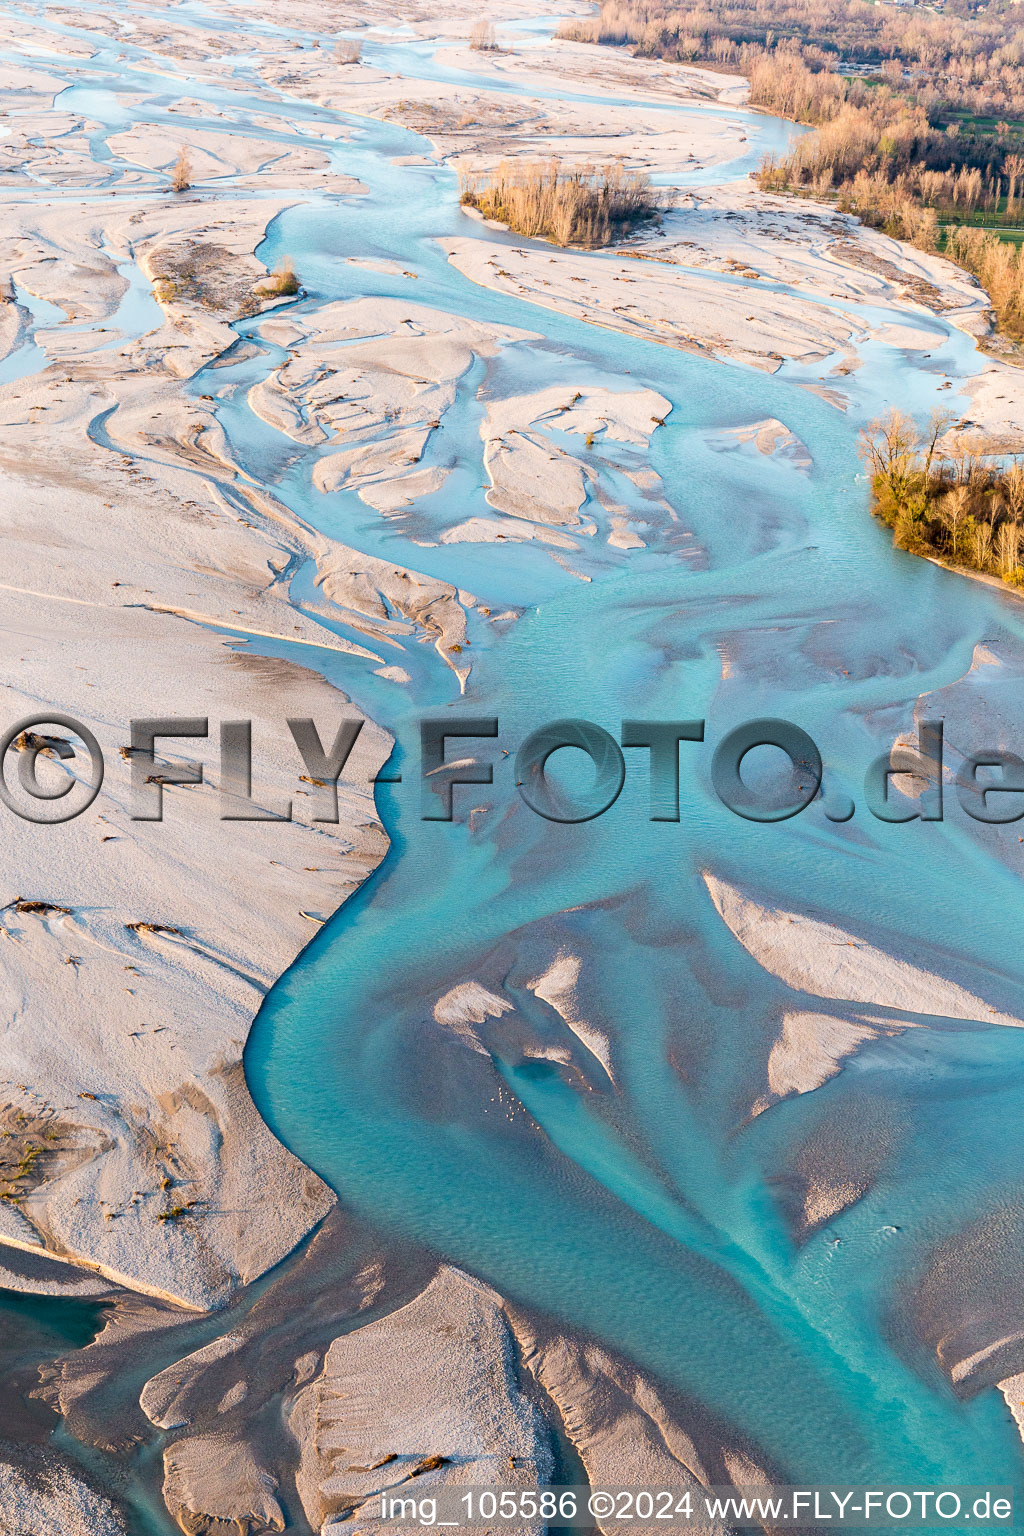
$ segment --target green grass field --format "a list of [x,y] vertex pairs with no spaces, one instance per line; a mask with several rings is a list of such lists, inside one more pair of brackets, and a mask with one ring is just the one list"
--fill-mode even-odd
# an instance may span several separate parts
[[947,231],[953,228],[967,226],[987,230],[1006,242],[1018,246],[1024,241],[1024,225],[1007,226],[991,221],[991,215],[980,214],[964,218],[939,217],[940,232],[944,238]]

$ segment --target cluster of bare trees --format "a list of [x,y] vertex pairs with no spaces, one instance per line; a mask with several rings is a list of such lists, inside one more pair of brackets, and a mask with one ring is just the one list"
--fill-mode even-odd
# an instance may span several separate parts
[[599,18],[568,23],[561,34],[581,40],[629,45],[642,54],[688,61],[699,60],[748,74],[758,56],[789,55],[817,71],[842,66],[897,81],[906,75],[929,106],[931,97],[979,116],[1024,116],[1024,20],[1013,0],[992,0],[982,9],[964,0],[947,0],[940,15],[930,7],[875,6],[864,0],[693,0],[604,0]]
[[489,52],[498,51],[498,46],[495,27],[492,21],[481,20],[475,23],[471,33],[470,42],[471,49],[478,51]]
[[1021,216],[1024,187],[1024,158],[1012,138],[993,135],[987,140],[983,164],[969,162],[978,153],[977,141],[932,125],[922,105],[886,85],[869,89],[828,73],[815,74],[794,60],[761,59],[751,72],[751,100],[777,113],[820,125],[815,133],[800,139],[789,156],[766,166],[766,185],[812,188],[833,196],[863,170],[878,183],[902,182],[903,194],[951,216],[986,211],[1010,221]]
[[871,424],[862,435],[861,450],[871,473],[876,512],[893,530],[896,544],[912,552],[937,555],[963,566],[992,574],[1015,586],[1024,585],[1024,464],[1020,458],[1006,459],[986,453],[984,444],[961,433],[949,433],[953,418],[936,412],[926,432],[920,433],[912,419],[895,410]]
[[990,231],[964,226],[949,230],[944,251],[956,262],[975,275],[989,294],[995,314],[1001,328],[1017,340],[1024,340],[1024,247],[1009,244]]
[[958,79],[1008,71],[1013,107],[1024,118],[1024,27],[1001,0],[968,20],[923,9],[872,5],[863,0],[716,0],[683,11],[664,0],[607,0],[599,20],[569,25],[567,33],[612,42],[631,42],[635,49],[737,68],[750,78],[752,104],[823,130],[798,146],[782,174],[774,167],[771,183],[837,189],[862,169],[890,182],[913,171],[916,181],[908,195],[931,207],[972,212],[982,209],[1016,218],[1024,179],[1021,133],[1004,121],[982,126],[955,114],[963,106]]
[[946,232],[941,230],[937,210],[917,200],[911,176],[901,175],[891,182],[882,174],[861,170],[835,194],[819,183],[813,189],[815,195],[834,196],[841,211],[854,213],[865,223],[927,251],[937,251]]
[[957,222],[979,213],[994,222],[1011,223],[1022,218],[1024,196],[1024,155],[1007,153],[998,167],[984,172],[979,166],[951,165],[937,169],[928,162],[955,153],[957,138],[930,127],[922,110],[879,87],[870,106],[846,104],[812,133],[799,140],[788,157],[766,159],[758,178],[765,190],[792,191],[837,202],[840,209],[857,214],[864,222],[931,252],[939,249],[978,278],[989,293],[998,325],[1009,336],[1024,341],[1024,260],[1019,249],[991,231]]
[[750,79],[752,104],[765,106],[781,116],[805,123],[823,124],[837,117],[848,103],[855,85],[850,79],[827,70],[810,68],[802,59],[791,53],[759,53],[750,59],[747,72]]
[[462,179],[462,203],[506,224],[521,235],[551,240],[560,245],[605,246],[640,222],[652,218],[657,212],[654,192],[646,174],[629,172],[618,165],[565,167],[555,159],[544,163],[504,161],[491,173],[464,173]]
[[[562,34],[590,41],[631,45],[637,52],[739,70],[751,79],[751,103],[815,127],[784,159],[768,159],[760,173],[762,187],[833,200],[868,223],[927,250],[941,249],[978,277],[990,293],[998,324],[1010,335],[1024,340],[1024,266],[1017,250],[984,231],[960,226],[978,218],[990,225],[1014,224],[1024,218],[1024,143],[1019,129],[998,118],[1024,115],[1024,19],[1015,0],[992,0],[982,9],[965,0],[946,0],[943,9],[873,5],[867,0],[641,0],[604,0],[599,18],[568,24]],[[973,121],[967,113],[984,113],[998,120],[987,124]]]

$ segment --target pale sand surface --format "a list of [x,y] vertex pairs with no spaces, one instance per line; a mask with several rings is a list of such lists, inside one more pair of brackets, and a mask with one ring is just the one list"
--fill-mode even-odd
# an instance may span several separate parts
[[[549,1480],[554,1470],[550,1429],[520,1383],[517,1340],[500,1298],[489,1288],[451,1268],[443,1268],[427,1288],[405,1307],[331,1343],[319,1378],[296,1396],[290,1423],[305,1448],[297,1482],[307,1516],[315,1529],[334,1528],[334,1517],[356,1508],[361,1528],[385,1528],[374,1516],[374,1500],[383,1488],[400,1486],[426,1455],[445,1455],[450,1464],[440,1470],[443,1483],[470,1486],[492,1480],[498,1467],[508,1485],[530,1487]],[[472,1345],[453,1352],[450,1344],[453,1329]],[[382,1467],[380,1463],[406,1445],[425,1451],[400,1454]]]
[[[170,790],[162,826],[130,821],[124,742],[124,656],[147,656],[137,704],[153,713],[181,714],[181,679],[189,679],[190,710],[216,721],[256,714],[256,794],[274,807],[291,797],[298,821],[312,817],[284,719],[289,712],[314,716],[326,736],[351,707],[302,663],[349,650],[388,666],[421,631],[445,645],[464,635],[463,607],[443,583],[420,582],[318,535],[233,472],[211,410],[182,395],[179,381],[235,343],[229,320],[264,302],[257,289],[267,270],[251,253],[283,202],[235,191],[227,203],[146,194],[128,169],[129,195],[68,202],[79,179],[73,167],[50,198],[21,198],[15,177],[1,258],[24,301],[3,305],[8,353],[19,343],[33,298],[57,306],[53,320],[35,333],[43,368],[3,388],[5,614],[21,645],[8,653],[6,686],[15,713],[37,712],[48,701],[94,728],[110,765],[105,808],[50,832],[45,878],[38,869],[38,830],[16,822],[4,842],[3,902],[25,896],[69,910],[41,916],[4,912],[5,991],[19,1021],[3,1041],[4,1116],[55,1137],[20,1203],[0,1209],[1,1238],[14,1247],[47,1252],[134,1288],[193,1307],[212,1306],[286,1255],[334,1199],[264,1128],[250,1105],[239,1062],[249,1022],[267,989],[322,922],[378,862],[386,847],[368,784],[391,742],[369,721],[348,766],[339,825],[275,828],[219,822],[215,795]],[[192,133],[196,178],[217,173],[279,178],[281,150],[253,137]],[[282,573],[312,561],[322,595],[352,608],[370,648],[330,633],[290,598]],[[132,164],[165,165],[178,136],[132,129],[110,146]],[[134,260],[154,285],[135,332],[119,318],[129,283],[118,267]],[[319,187],[325,157],[309,151],[285,157],[291,200]],[[12,85],[45,101],[63,82],[14,68]],[[218,777],[216,740],[169,751],[199,758],[212,785]],[[55,1014],[75,1020],[75,1050],[45,1022]],[[107,410],[112,453],[85,433]],[[283,659],[245,655],[246,643],[274,641]],[[397,582],[401,594],[386,610],[379,593]],[[352,178],[333,177],[334,194],[357,190]],[[188,1214],[160,1222],[159,1213],[179,1207]],[[74,667],[54,665],[74,650]]]
[[[124,162],[169,175],[182,147],[187,153],[194,189],[215,189],[220,182],[229,180],[236,186],[258,184],[262,191],[277,186],[294,187],[296,178],[328,173],[331,161],[325,152],[313,148],[290,149],[270,141],[227,131],[217,132],[170,124],[166,129],[138,124],[122,133],[109,136],[109,148]],[[358,190],[358,184],[351,179],[341,184],[344,190]],[[331,191],[342,190],[335,175],[331,177]],[[153,177],[154,186],[163,181]]]
[[[322,306],[314,319],[264,322],[261,334],[289,348],[288,360],[249,391],[249,405],[264,422],[302,444],[324,450],[313,469],[313,484],[323,494],[349,487],[382,515],[400,513],[443,490],[451,471],[444,450],[445,418],[455,403],[457,384],[477,358],[490,359],[504,343],[539,339],[535,332],[479,325],[406,302],[364,299]],[[598,524],[579,512],[591,490],[607,515],[606,537],[615,547],[642,547],[634,517],[606,484],[610,470],[617,469],[644,486],[654,504],[660,484],[648,471],[642,451],[672,408],[669,400],[647,389],[612,391],[585,386],[577,389],[553,387],[537,394],[489,400],[480,429],[490,505],[503,516],[492,521],[476,517],[444,527],[436,540],[422,534],[417,543],[496,542],[503,538],[538,539],[567,549],[578,548],[575,539],[525,525],[540,524],[593,536]],[[550,433],[570,433],[580,444],[580,453],[568,451]]]
[[954,982],[929,972],[810,916],[761,905],[707,872],[704,880],[724,922],[760,964],[795,990],[861,1004],[874,1004],[922,1015],[930,1014],[953,1019],[976,1019],[1003,1026],[1024,1027],[1024,1022],[996,1009]]
[[668,265],[643,264],[612,254],[561,252],[551,256],[499,246],[490,247],[481,239],[454,239],[444,242],[452,263],[476,282],[593,323],[696,352],[739,361],[773,372],[787,359],[808,363],[822,360],[853,342],[858,329],[847,316],[832,311],[823,319],[801,299],[783,292],[752,296],[749,290]]
[[[56,1455],[37,1453],[25,1463],[25,1452],[21,1446],[6,1447],[0,1442],[0,1521],[4,1530],[12,1533],[31,1532],[31,1536],[127,1536],[128,1529],[120,1512]],[[5,1450],[13,1457],[13,1461],[5,1460]]]

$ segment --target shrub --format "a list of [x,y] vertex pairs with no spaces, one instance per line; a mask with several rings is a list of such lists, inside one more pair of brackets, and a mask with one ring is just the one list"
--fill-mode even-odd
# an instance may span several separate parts
[[290,257],[284,256],[270,275],[259,284],[260,293],[273,296],[294,296],[300,292],[300,285]]
[[179,193],[189,190],[191,186],[192,169],[186,148],[182,146],[170,173],[171,179],[171,187],[174,192]]
[[334,52],[336,61],[341,64],[354,64],[360,62],[362,54],[361,43],[357,40],[340,40],[336,43]]

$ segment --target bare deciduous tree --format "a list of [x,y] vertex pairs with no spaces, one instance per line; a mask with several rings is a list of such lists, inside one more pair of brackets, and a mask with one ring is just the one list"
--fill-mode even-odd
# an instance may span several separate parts
[[950,551],[954,560],[958,558],[964,526],[968,517],[970,501],[969,487],[961,483],[944,495],[939,504],[939,512],[943,523],[948,531],[950,544]]
[[1012,579],[1020,567],[1022,536],[1023,529],[1020,522],[1005,520],[999,526],[996,532],[996,557],[1000,574],[1004,580]]
[[948,432],[956,420],[955,413],[940,408],[932,411],[925,443],[925,461],[924,468],[926,476],[930,475],[941,438]]
[[990,564],[993,542],[993,528],[991,523],[985,520],[973,524],[971,531],[971,554],[973,566],[980,570],[987,570]]
[[885,484],[897,507],[905,502],[914,470],[917,466],[920,438],[916,425],[910,417],[893,408],[882,418],[872,421],[861,435],[860,453],[867,460],[873,477],[880,478]]
[[1014,458],[1005,475],[1004,490],[1011,517],[1016,522],[1024,522],[1024,462],[1019,458]]
[[191,186],[192,169],[186,147],[182,146],[170,172],[172,190],[177,193],[189,190]]

